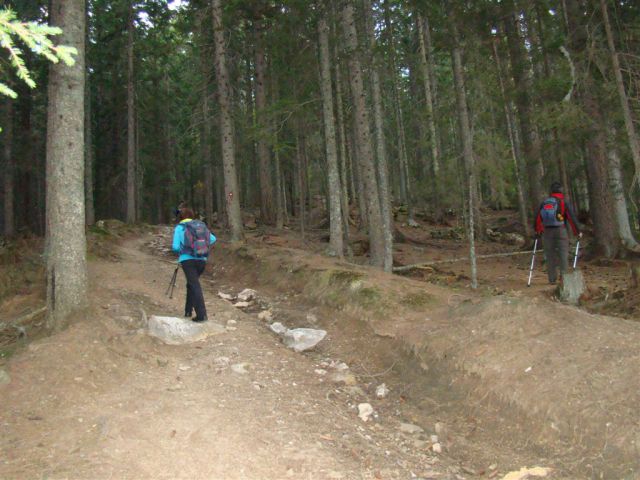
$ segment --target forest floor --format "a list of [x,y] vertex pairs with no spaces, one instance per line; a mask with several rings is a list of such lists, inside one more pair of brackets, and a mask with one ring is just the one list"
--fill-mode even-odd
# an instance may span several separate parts
[[[293,231],[257,231],[250,235],[246,246],[238,248],[220,241],[203,280],[210,320],[226,327],[225,332],[189,346],[168,346],[144,334],[145,315],[181,315],[185,288],[181,278],[172,300],[164,295],[173,267],[166,251],[171,229],[160,227],[152,233],[128,237],[118,244],[99,241],[91,265],[90,311],[64,332],[48,337],[39,332],[40,317],[29,321],[24,336],[2,352],[12,352],[0,360],[0,445],[0,478],[114,478],[216,478],[412,479],[535,478],[511,473],[526,467],[550,467],[546,479],[606,478],[640,479],[640,416],[637,412],[640,392],[640,322],[595,315],[557,303],[542,271],[537,269],[531,289],[526,287],[530,256],[480,260],[480,292],[468,290],[468,265],[462,262],[421,269],[404,279],[319,255],[326,247],[321,232],[311,232],[304,241]],[[408,240],[397,246],[396,259],[402,265],[466,255],[465,245],[455,237],[455,227],[398,227]],[[581,264],[591,292],[585,299],[588,308],[614,310],[633,317],[635,306],[624,304],[628,267],[623,262]],[[325,328],[329,334],[314,351],[301,354],[288,350],[257,315],[266,310],[286,326]],[[0,321],[9,321],[42,304],[42,293],[25,288],[0,305]],[[247,287],[257,290],[258,300],[242,310],[217,296],[217,292],[236,293]],[[490,242],[478,246],[481,254],[521,248]],[[357,416],[359,403],[371,403],[375,414],[366,423]],[[390,390],[382,399],[375,394],[383,382]]]

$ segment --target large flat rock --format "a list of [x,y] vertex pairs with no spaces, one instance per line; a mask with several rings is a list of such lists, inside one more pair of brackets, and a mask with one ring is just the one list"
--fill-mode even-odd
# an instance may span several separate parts
[[211,336],[223,333],[227,330],[221,325],[210,321],[199,323],[194,322],[188,319],[164,316],[150,316],[147,328],[149,335],[153,336],[170,345],[178,345],[196,342],[203,340]]

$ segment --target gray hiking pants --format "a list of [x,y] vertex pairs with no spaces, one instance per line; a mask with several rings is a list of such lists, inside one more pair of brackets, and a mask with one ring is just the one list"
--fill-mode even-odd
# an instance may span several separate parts
[[548,279],[552,284],[558,279],[557,274],[558,267],[562,275],[568,271],[568,252],[569,246],[568,233],[566,227],[545,227],[543,234],[544,250],[547,266]]

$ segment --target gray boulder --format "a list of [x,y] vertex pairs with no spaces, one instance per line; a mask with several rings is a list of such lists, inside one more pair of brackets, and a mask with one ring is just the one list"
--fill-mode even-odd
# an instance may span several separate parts
[[166,344],[175,345],[185,344],[203,340],[211,336],[225,332],[225,327],[216,323],[210,321],[199,323],[194,322],[188,319],[174,317],[158,316],[152,316],[149,318],[147,330],[150,335],[158,338]]
[[299,328],[288,330],[284,333],[283,338],[285,345],[297,352],[309,350],[315,347],[319,342],[323,340],[327,333],[326,331],[322,330],[306,328]]

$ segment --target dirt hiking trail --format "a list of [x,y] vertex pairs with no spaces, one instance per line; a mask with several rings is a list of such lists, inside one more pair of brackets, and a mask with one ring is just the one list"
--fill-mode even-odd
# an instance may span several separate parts
[[184,281],[180,276],[173,301],[163,296],[173,267],[141,251],[142,241],[132,241],[120,248],[118,262],[97,261],[91,263],[93,309],[89,317],[77,322],[62,333],[34,342],[9,363],[11,384],[0,389],[2,435],[0,439],[0,478],[136,479],[317,478],[411,478],[411,473],[428,474],[432,467],[448,475],[435,456],[398,454],[399,445],[370,425],[359,421],[356,411],[344,407],[346,395],[314,372],[322,355],[303,356],[287,349],[265,327],[215,295],[216,290],[205,283],[205,296],[212,321],[233,324],[229,332],[189,346],[167,346],[138,331],[142,311],[180,315],[183,307]]
[[[267,245],[264,238],[250,241],[246,247],[231,249],[221,241],[202,280],[210,320],[225,327],[226,332],[189,345],[169,346],[145,334],[146,315],[182,315],[185,282],[181,271],[173,301],[164,296],[174,266],[165,252],[171,229],[161,229],[160,234],[123,242],[111,258],[91,261],[91,312],[62,333],[33,341],[6,364],[11,383],[0,387],[0,479],[298,479],[512,479],[539,478],[512,473],[524,467],[545,467],[545,479],[603,478],[633,480],[638,478],[637,446],[640,442],[638,352],[638,323],[600,317],[538,299],[472,297],[468,294],[381,273],[299,251]],[[325,328],[329,334],[314,351],[301,354],[286,348],[257,315],[266,309],[287,326]],[[236,293],[247,287],[256,289],[260,298],[244,311],[217,296],[217,292]],[[375,411],[367,423],[358,417],[358,404],[369,403]],[[376,395],[383,383],[390,389],[384,396]]]

